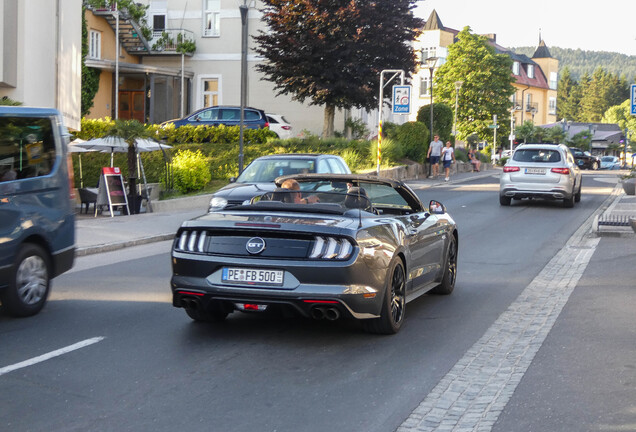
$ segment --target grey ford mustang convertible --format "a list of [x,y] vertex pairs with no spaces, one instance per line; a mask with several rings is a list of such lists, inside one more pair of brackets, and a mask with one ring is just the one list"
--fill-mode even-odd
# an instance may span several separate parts
[[[176,235],[173,246],[171,286],[174,306],[182,308],[196,321],[221,321],[234,311],[255,312],[284,308],[312,318],[334,320],[347,317],[360,320],[366,330],[373,333],[392,334],[399,331],[405,319],[406,303],[426,293],[449,294],[453,291],[457,273],[458,233],[455,223],[442,204],[433,200],[426,207],[410,188],[400,181],[369,176],[351,175],[300,174],[276,179],[277,189],[255,198],[250,203],[225,208],[183,223]],[[279,188],[291,178],[295,187],[288,189]]]

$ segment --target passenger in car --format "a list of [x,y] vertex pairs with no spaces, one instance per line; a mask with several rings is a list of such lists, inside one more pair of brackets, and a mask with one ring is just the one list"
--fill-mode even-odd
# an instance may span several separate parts
[[318,197],[314,195],[309,196],[303,199],[300,190],[300,184],[296,180],[292,179],[288,179],[283,182],[281,186],[283,189],[287,189],[295,191],[299,191],[299,192],[291,194],[294,203],[307,204],[320,202],[319,201]]

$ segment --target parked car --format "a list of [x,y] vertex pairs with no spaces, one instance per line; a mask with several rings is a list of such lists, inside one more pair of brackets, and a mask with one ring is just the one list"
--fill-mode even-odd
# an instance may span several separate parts
[[570,150],[579,168],[584,169],[590,169],[595,170],[599,169],[600,165],[600,158],[591,154],[587,151],[582,150],[577,148],[570,147]]
[[267,116],[268,121],[270,130],[274,132],[281,139],[287,139],[293,137],[292,127],[290,123],[286,120],[284,116],[275,114],[268,113]]
[[621,161],[618,157],[614,156],[603,156],[600,160],[600,169],[615,170],[621,169]]
[[9,315],[20,317],[33,315],[39,312],[45,304],[51,285],[51,279],[73,267],[75,252],[75,221],[70,159],[67,155],[68,134],[58,111],[49,109],[0,106],[0,211],[0,300],[3,312]]
[[[458,231],[455,223],[442,204],[433,200],[426,207],[408,186],[400,181],[372,176],[309,174],[276,178],[276,186],[291,178],[299,183],[300,191],[277,189],[242,205],[207,214],[182,224],[173,242],[171,287],[174,307],[183,308],[194,321],[221,321],[234,311],[255,312],[283,309],[316,319],[334,320],[347,317],[359,320],[368,332],[384,334],[398,333],[404,322],[406,302],[426,293],[449,294],[453,291],[457,275]],[[305,197],[313,196],[312,204],[300,204],[298,200],[286,200],[284,194],[300,194]]]
[[518,147],[503,168],[503,172],[500,178],[500,184],[499,201],[501,206],[509,206],[512,199],[537,198],[552,200],[563,200],[564,207],[573,207],[575,202],[579,202],[581,198],[582,176],[571,152],[565,145],[543,144],[523,144]]
[[[240,107],[234,106],[214,106],[201,109],[181,119],[170,120],[166,122],[162,123],[162,125],[174,124],[175,128],[185,125],[201,126],[199,125],[210,126],[216,126],[220,125],[231,126],[236,126],[240,125]],[[269,127],[266,115],[264,111],[256,108],[246,107],[244,110],[244,127],[251,129],[256,129]]]
[[251,162],[238,177],[230,179],[230,184],[222,188],[213,194],[210,202],[209,211],[215,211],[229,206],[240,205],[256,196],[269,191],[273,191],[275,187],[274,180],[280,176],[302,173],[321,173],[350,174],[351,172],[345,161],[339,156],[324,154],[276,154],[260,157]]

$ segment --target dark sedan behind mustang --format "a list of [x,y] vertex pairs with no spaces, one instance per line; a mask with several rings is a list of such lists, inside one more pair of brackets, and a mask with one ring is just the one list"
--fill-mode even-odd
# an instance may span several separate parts
[[408,186],[399,181],[368,176],[350,175],[303,174],[275,179],[278,186],[291,177],[300,184],[300,191],[277,188],[244,204],[225,208],[182,223],[173,244],[171,285],[174,307],[183,308],[194,321],[221,321],[234,311],[257,312],[283,308],[311,318],[333,320],[346,317],[359,320],[368,332],[390,335],[399,331],[405,319],[406,303],[426,293],[449,294],[453,291],[457,275],[458,233],[455,223],[442,204],[433,200],[426,207]]

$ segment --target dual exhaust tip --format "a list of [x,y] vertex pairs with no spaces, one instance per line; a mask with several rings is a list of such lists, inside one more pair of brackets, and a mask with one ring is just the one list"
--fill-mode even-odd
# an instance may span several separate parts
[[312,318],[318,320],[322,319],[326,319],[330,321],[336,321],[340,316],[340,312],[337,308],[333,307],[313,307],[311,310],[311,314]]

